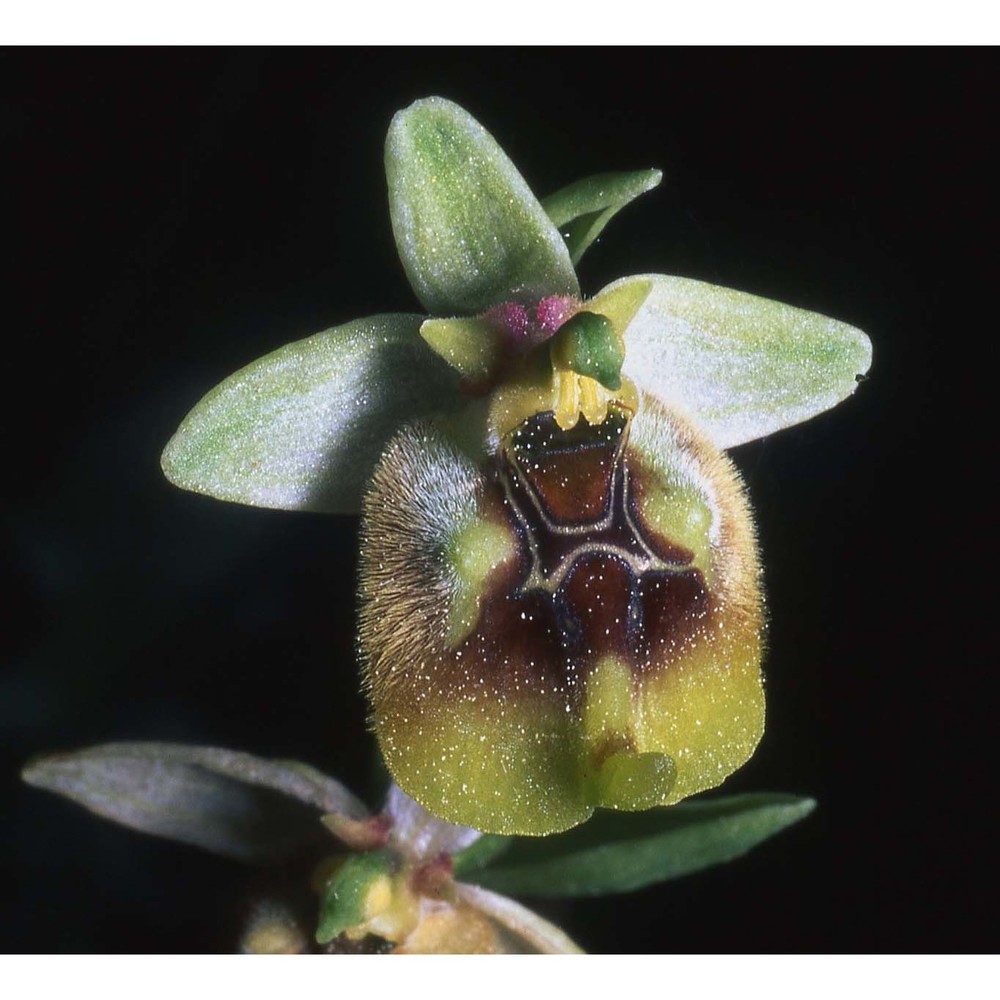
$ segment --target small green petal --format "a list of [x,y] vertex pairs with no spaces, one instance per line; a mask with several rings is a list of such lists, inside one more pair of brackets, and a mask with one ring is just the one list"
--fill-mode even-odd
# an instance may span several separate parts
[[473,314],[514,296],[537,300],[548,295],[579,295],[579,288],[568,250],[559,233],[515,167],[490,134],[459,105],[434,96],[416,102],[393,118],[387,138],[385,159],[392,224],[401,261],[417,297],[428,311],[436,315]]
[[[624,334],[626,356],[622,371],[642,390],[694,417],[719,447],[730,448],[816,416],[851,395],[871,363],[871,343],[863,332],[832,318],[744,293],[680,277],[641,275],[652,284],[651,291]],[[616,290],[617,282],[604,291]]]
[[239,370],[211,391],[193,408],[167,446],[162,457],[163,472],[176,486],[225,500],[263,507],[353,513],[359,509],[361,495],[386,442],[401,424],[417,416],[456,409],[460,402],[455,375],[418,337],[422,316],[381,315],[348,323],[285,346]]
[[493,866],[484,867],[472,876],[478,884],[500,891],[552,897],[594,896],[629,891],[687,875],[734,859],[810,814],[816,805],[812,799],[779,794],[756,793],[682,804],[637,815],[598,813],[586,825],[546,839],[516,839]]
[[501,360],[501,338],[494,325],[482,316],[450,319],[429,319],[420,326],[420,334],[430,348],[456,370],[464,381],[474,386],[487,384]]
[[640,195],[658,186],[662,179],[662,171],[655,169],[630,172],[616,172],[594,175],[571,184],[543,200],[541,204],[553,222],[562,232],[574,265],[578,264],[584,253],[597,238],[614,215]]

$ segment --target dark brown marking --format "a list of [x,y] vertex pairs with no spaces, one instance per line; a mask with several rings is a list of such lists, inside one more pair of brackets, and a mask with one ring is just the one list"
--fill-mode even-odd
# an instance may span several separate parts
[[[549,412],[526,420],[514,435],[512,444],[501,456],[499,475],[532,561],[530,572],[520,587],[524,591],[543,589],[554,595],[577,559],[587,553],[600,552],[624,559],[637,575],[651,570],[682,570],[692,559],[683,549],[681,561],[672,564],[659,557],[636,526],[628,497],[630,472],[626,457],[629,415],[623,410],[613,408],[603,424],[592,427],[584,421],[568,433],[560,430]],[[525,468],[527,457],[534,466],[546,467],[551,452],[560,456],[566,472],[570,471],[570,456],[581,453],[585,474],[596,462],[610,469],[610,476],[602,481],[607,496],[598,507],[604,514],[588,520],[584,513],[592,505],[589,500],[571,511],[572,517],[563,521],[550,516],[550,506],[533,486]],[[562,498],[565,503],[575,496],[567,487]]]
[[570,431],[561,431],[550,413],[543,418],[526,421],[514,432],[508,454],[511,462],[529,483],[549,518],[565,526],[591,524],[607,517],[612,489],[612,478],[619,452],[624,443],[626,423],[620,415],[613,415],[601,425],[592,428],[584,420]]
[[[668,665],[689,637],[702,627],[712,604],[700,571],[692,566],[693,553],[657,538],[654,547],[632,508],[629,492],[630,475],[643,475],[638,462],[629,462],[627,447],[628,416],[616,412],[617,427],[551,433],[551,413],[532,418],[519,442],[524,451],[509,450],[504,454],[488,506],[495,512],[499,500],[522,542],[518,559],[492,580],[477,627],[462,646],[464,663],[490,664],[495,686],[510,693],[530,683],[573,687],[580,670],[604,655],[615,655],[639,672],[654,664]],[[524,470],[523,453],[543,468],[561,467],[569,484],[574,480],[573,456],[580,455],[586,469],[605,464],[613,473],[604,479],[605,499],[598,505],[589,486],[577,508],[571,508],[572,486],[560,492],[560,502],[570,516],[553,518],[554,507],[535,493],[541,480],[529,478]],[[559,462],[549,464],[554,453]]]

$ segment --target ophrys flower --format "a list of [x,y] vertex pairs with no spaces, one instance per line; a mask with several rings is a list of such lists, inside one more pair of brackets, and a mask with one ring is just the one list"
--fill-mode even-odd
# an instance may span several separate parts
[[718,784],[750,756],[763,729],[759,566],[750,515],[740,479],[721,450],[809,418],[848,396],[871,361],[865,334],[823,316],[687,279],[655,275],[626,278],[584,300],[573,265],[614,211],[659,180],[657,172],[591,177],[540,203],[492,138],[459,106],[433,97],[398,113],[390,128],[386,158],[393,229],[404,268],[422,305],[439,318],[387,315],[359,320],[281,349],[230,377],[192,411],[164,453],[164,470],[176,484],[227,499],[265,506],[350,512],[363,506],[360,650],[375,731],[396,783],[429,810],[453,822],[492,832],[545,834],[580,823],[598,806],[636,810],[672,802]]

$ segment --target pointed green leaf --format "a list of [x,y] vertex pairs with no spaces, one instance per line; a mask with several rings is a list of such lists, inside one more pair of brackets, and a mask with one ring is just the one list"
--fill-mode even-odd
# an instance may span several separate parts
[[625,332],[625,360],[622,371],[642,390],[691,414],[722,449],[734,446],[801,422],[830,408],[851,394],[871,363],[871,342],[862,331],[828,317],[738,291],[680,277],[643,275],[653,283],[650,293]]
[[427,310],[436,315],[475,314],[515,296],[533,299],[555,294],[579,295],[579,287],[568,251],[561,236],[519,173],[490,134],[461,107],[445,99],[433,97],[418,101],[394,116],[388,133],[385,158],[392,225],[400,258],[416,295]]
[[392,873],[393,865],[391,856],[385,851],[374,851],[366,853],[350,855],[325,887],[321,898],[319,922],[316,937],[318,944],[327,944],[344,931],[364,922],[369,894],[375,885]]
[[592,896],[632,890],[685,875],[734,859],[809,814],[816,804],[813,800],[778,794],[749,794],[705,801],[684,803],[643,813],[598,812],[589,822],[566,833],[538,839],[518,838],[494,866],[475,872],[472,878],[476,883],[502,892],[544,897]]
[[584,253],[597,238],[614,215],[640,195],[658,186],[662,179],[662,171],[655,169],[628,172],[612,172],[590,176],[567,186],[542,201],[542,206],[564,237],[574,265],[578,264]]
[[501,835],[489,834],[483,834],[472,844],[454,855],[453,860],[453,868],[455,877],[475,881],[474,873],[490,865],[514,843],[514,838]]
[[140,831],[194,845],[242,861],[269,861],[286,857],[302,847],[327,838],[319,821],[319,812],[335,812],[359,818],[367,814],[364,806],[343,785],[306,765],[292,761],[266,760],[229,750],[153,743],[120,743],[44,757],[27,765],[21,776],[30,784],[63,795],[101,816]]
[[384,446],[401,424],[414,418],[455,409],[460,404],[455,373],[425,345],[418,333],[422,316],[381,315],[348,323],[285,346],[239,370],[211,391],[192,409],[166,447],[161,461],[165,475],[177,486],[225,500],[263,507],[349,513],[359,510],[361,496]]

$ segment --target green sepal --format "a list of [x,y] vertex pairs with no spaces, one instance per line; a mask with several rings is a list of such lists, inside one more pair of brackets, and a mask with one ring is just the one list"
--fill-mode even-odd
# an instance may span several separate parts
[[621,369],[625,354],[621,337],[617,334],[612,321],[604,315],[589,311],[581,311],[572,316],[558,331],[552,341],[551,348],[554,362],[579,374],[594,379],[613,392],[621,388]]
[[574,265],[578,264],[584,253],[597,238],[614,215],[636,198],[658,186],[662,179],[662,171],[655,169],[638,171],[602,173],[585,178],[573,183],[542,200],[542,206],[562,234]]
[[325,885],[321,896],[319,919],[316,935],[317,944],[327,944],[346,930],[365,921],[367,896],[378,880],[390,875],[395,867],[392,856],[387,851],[372,851],[348,856],[342,865]]
[[461,107],[445,99],[433,97],[418,101],[394,116],[387,136],[385,160],[393,232],[403,267],[420,302],[433,315],[475,314],[514,296],[536,301],[546,295],[579,295],[579,286],[568,251],[562,237],[520,174],[490,134]]
[[418,334],[423,316],[387,314],[354,321],[287,345],[242,368],[207,394],[189,413],[165,449],[161,462],[166,477],[179,487],[221,499],[261,507],[356,514],[370,475],[388,440],[402,424],[422,416],[451,411],[461,405],[456,374],[425,346]]
[[501,857],[498,865],[483,868],[475,874],[476,883],[500,892],[542,897],[594,896],[633,890],[686,875],[732,860],[808,815],[815,806],[815,800],[780,794],[758,793],[681,804],[640,813],[597,812],[590,821],[568,832],[538,839],[518,838]]
[[729,448],[811,418],[850,396],[871,365],[872,349],[867,335],[850,325],[813,312],[738,291],[685,278],[643,274],[609,285],[597,298],[616,291],[620,285],[646,279],[652,289],[624,332],[626,356],[622,371],[641,390],[692,416],[720,448]]

